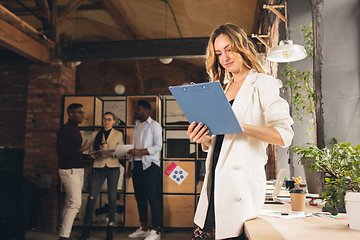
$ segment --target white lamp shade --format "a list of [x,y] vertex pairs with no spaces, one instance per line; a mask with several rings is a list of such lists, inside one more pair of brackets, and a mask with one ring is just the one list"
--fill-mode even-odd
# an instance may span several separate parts
[[117,84],[115,87],[115,92],[120,95],[124,93],[125,92],[125,88],[124,85],[120,84]]
[[293,44],[292,40],[281,40],[278,46],[277,46],[270,48],[267,54],[267,58],[269,61],[285,63],[283,62],[291,62],[298,61],[304,59],[307,55],[305,48],[302,46],[297,44]]
[[160,58],[159,61],[164,64],[168,64],[172,62],[173,58]]

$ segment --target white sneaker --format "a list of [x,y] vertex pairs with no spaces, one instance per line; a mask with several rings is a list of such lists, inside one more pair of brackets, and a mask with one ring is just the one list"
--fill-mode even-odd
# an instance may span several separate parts
[[158,235],[155,230],[151,230],[149,234],[144,240],[159,240],[161,239],[160,232]]
[[146,237],[150,234],[150,230],[149,229],[146,231],[142,230],[141,226],[140,228],[139,228],[134,232],[128,235],[129,238],[135,238]]

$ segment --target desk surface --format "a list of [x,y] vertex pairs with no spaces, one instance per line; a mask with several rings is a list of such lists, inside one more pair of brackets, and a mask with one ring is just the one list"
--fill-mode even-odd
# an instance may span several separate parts
[[[250,240],[276,240],[289,239],[293,240],[300,239],[322,239],[326,240],[333,239],[344,239],[348,240],[355,239],[360,240],[360,231],[353,230],[349,228],[347,219],[337,219],[329,217],[320,217],[312,215],[304,218],[294,219],[289,219],[267,216],[260,216],[254,219],[246,221],[244,225],[247,234]],[[284,212],[291,212],[291,206],[289,202],[285,202],[284,204],[264,204],[263,209],[269,209]],[[305,210],[307,212],[321,212],[321,207],[310,206],[307,202]]]

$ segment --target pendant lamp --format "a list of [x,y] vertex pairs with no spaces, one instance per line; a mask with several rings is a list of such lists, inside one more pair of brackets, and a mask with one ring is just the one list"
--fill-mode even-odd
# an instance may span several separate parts
[[293,44],[293,40],[281,40],[279,44],[280,45],[270,48],[267,54],[267,59],[270,61],[283,63],[287,62],[291,62],[298,61],[304,59],[307,55],[305,48],[302,46],[297,44]]
[[[302,46],[297,44],[293,44],[292,40],[282,40],[278,45],[269,49],[267,54],[267,58],[269,61],[282,63],[298,61],[304,59],[307,55],[305,48]],[[268,9],[278,16],[279,18],[285,22],[285,27],[287,31],[288,30],[288,26],[287,5],[287,1],[282,5],[263,5],[263,9]],[[283,15],[276,9],[278,8],[284,8],[285,10],[285,15]],[[288,32],[286,31],[287,36]]]
[[159,61],[163,64],[168,64],[172,62],[173,58],[160,58]]

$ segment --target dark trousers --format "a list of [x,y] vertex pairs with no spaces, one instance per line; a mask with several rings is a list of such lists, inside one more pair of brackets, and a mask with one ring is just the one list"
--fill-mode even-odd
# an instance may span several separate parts
[[91,225],[92,217],[98,195],[105,180],[107,177],[108,194],[109,208],[108,206],[109,214],[109,222],[114,222],[116,213],[117,206],[116,205],[117,189],[120,172],[119,168],[111,168],[106,167],[102,168],[94,168],[92,177],[91,186],[90,192],[86,208],[85,217],[84,222],[85,220],[85,225]]
[[132,172],[133,185],[139,213],[140,222],[145,224],[148,220],[147,215],[148,210],[148,206],[147,201],[149,202],[151,211],[152,223],[152,227],[160,227],[160,204],[158,198],[158,176],[159,168],[156,164],[152,163],[150,167],[144,170],[142,166],[142,161],[133,161],[134,164]]

